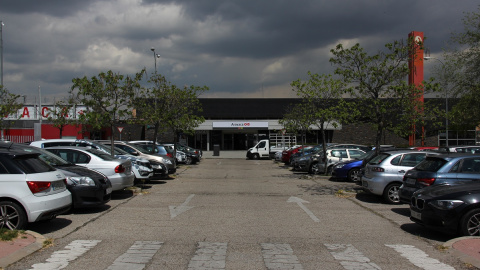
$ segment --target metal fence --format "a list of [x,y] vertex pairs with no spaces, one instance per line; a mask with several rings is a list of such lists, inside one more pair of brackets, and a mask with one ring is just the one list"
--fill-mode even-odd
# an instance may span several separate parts
[[34,136],[22,135],[5,135],[4,138],[4,140],[16,143],[22,143],[32,141],[34,140]]

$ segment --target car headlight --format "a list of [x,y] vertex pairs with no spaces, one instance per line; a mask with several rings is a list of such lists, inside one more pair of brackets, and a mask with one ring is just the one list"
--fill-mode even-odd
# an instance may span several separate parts
[[67,181],[68,180],[72,181],[75,185],[90,186],[95,186],[95,184],[94,180],[89,177],[67,177]]
[[167,164],[171,165],[172,164],[171,160],[167,159],[164,159],[164,163]]
[[310,157],[306,156],[304,157],[302,157],[298,160],[300,161],[304,161],[310,159]]
[[455,208],[463,204],[464,204],[464,202],[459,200],[435,200],[428,203],[433,207],[442,210],[450,210]]
[[338,164],[333,167],[336,169],[338,169],[343,167],[347,164]]

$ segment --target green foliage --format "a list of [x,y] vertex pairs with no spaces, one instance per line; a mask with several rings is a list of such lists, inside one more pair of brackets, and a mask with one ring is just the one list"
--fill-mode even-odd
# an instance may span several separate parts
[[60,138],[64,137],[63,136],[63,129],[68,125],[77,123],[73,118],[72,120],[72,115],[68,115],[71,113],[76,113],[71,111],[74,107],[73,102],[59,101],[55,103],[54,109],[49,109],[49,112],[48,119],[52,124],[54,127],[59,129],[60,133]]
[[24,105],[21,103],[17,102],[17,99],[21,96],[19,95],[13,94],[9,92],[9,90],[0,85],[0,116],[1,114],[0,121],[0,130],[2,130],[9,127],[9,124],[12,124],[13,121],[5,121],[6,118],[10,115],[10,116],[17,113],[17,111]]
[[349,87],[348,91],[351,97],[355,99],[354,105],[361,114],[362,118],[376,129],[376,146],[378,147],[385,131],[390,130],[399,135],[407,135],[413,125],[422,121],[424,110],[420,97],[422,90],[408,85],[406,79],[409,73],[408,61],[410,53],[414,54],[412,43],[410,39],[407,45],[397,41],[385,45],[386,50],[370,55],[358,44],[348,49],[344,48],[342,44],[337,45],[331,52],[334,56],[329,61],[336,66],[335,74],[340,75]]
[[149,81],[154,87],[144,88],[140,98],[136,100],[136,107],[140,113],[136,123],[155,125],[154,142],[159,131],[171,131],[175,134],[181,131],[188,134],[194,134],[194,128],[206,120],[197,114],[203,110],[197,96],[210,89],[206,86],[201,87],[197,86],[184,86],[182,89],[167,81],[165,77],[159,74],[155,74],[150,77]]
[[445,51],[445,65],[441,65],[448,77],[449,83],[447,90],[449,98],[458,98],[459,102],[454,105],[448,117],[451,122],[453,128],[460,129],[472,129],[480,124],[480,107],[478,104],[480,92],[480,5],[476,11],[466,12],[463,20],[464,28],[462,32],[454,33],[451,38],[454,48],[450,48]]
[[110,128],[112,135],[111,139],[112,143],[112,156],[113,154],[113,141],[114,127],[120,123],[125,122],[132,117],[134,105],[134,101],[137,93],[140,88],[140,82],[146,70],[142,70],[133,77],[115,74],[111,70],[105,73],[101,72],[98,76],[94,76],[89,79],[86,76],[82,78],[74,78],[70,93],[72,97],[72,101],[85,106],[86,110],[78,116],[80,123],[88,125],[93,129],[100,129],[106,127]]

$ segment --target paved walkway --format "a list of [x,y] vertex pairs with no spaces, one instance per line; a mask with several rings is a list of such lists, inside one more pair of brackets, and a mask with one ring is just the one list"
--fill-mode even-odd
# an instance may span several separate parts
[[246,159],[246,155],[247,151],[246,150],[230,151],[224,151],[220,150],[218,156],[213,156],[214,152],[212,151],[203,151],[203,155],[202,158],[237,158]]

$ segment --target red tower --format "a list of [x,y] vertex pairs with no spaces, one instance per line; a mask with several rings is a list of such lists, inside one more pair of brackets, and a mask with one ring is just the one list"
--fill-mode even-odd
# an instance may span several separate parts
[[[423,48],[424,48],[423,44],[424,36],[423,32],[411,31],[408,36],[408,40],[413,42],[409,57],[409,70],[408,84],[415,87],[418,91],[421,94],[417,95],[413,95],[416,100],[421,103],[423,108],[424,97],[423,92],[424,68],[423,56],[424,52]],[[414,123],[412,126],[412,132],[409,138],[409,145],[414,147],[415,143],[415,138],[416,128]],[[424,127],[422,123],[421,145],[424,146]],[[416,93],[417,91],[413,91]]]

